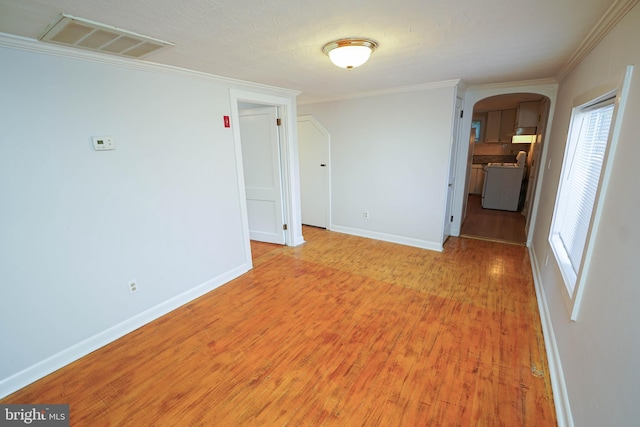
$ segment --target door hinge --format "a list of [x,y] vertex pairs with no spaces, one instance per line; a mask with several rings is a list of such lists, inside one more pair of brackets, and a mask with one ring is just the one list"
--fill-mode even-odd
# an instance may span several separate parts
[[450,222],[453,222],[454,217],[453,214],[450,218]]
[[281,126],[281,118],[277,118],[276,123],[277,126]]
[[283,224],[283,230],[287,230],[288,228],[287,224]]
[[462,109],[460,113],[460,118],[463,118],[463,114],[464,112]]

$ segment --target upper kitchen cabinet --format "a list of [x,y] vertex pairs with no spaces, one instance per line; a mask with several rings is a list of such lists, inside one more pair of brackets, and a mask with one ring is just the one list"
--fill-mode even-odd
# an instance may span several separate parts
[[538,123],[539,109],[540,101],[530,101],[528,102],[522,102],[518,104],[516,115],[515,128],[533,128],[537,127]]
[[487,122],[485,138],[485,142],[491,142],[506,143],[511,142],[511,138],[514,133],[514,125],[516,113],[516,109],[510,109],[508,110],[503,110],[489,111],[487,114]]
[[500,127],[501,121],[501,113],[503,112],[499,111],[489,111],[487,114],[487,123],[485,137],[485,142],[499,142]]
[[500,131],[499,138],[500,142],[511,142],[512,138],[514,134],[516,111],[515,109],[510,109],[508,110],[502,110],[501,118]]

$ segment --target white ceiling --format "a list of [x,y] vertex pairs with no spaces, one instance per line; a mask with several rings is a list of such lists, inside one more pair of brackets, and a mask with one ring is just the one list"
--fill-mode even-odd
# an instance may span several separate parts
[[[0,32],[36,39],[59,13],[65,13],[175,43],[175,47],[149,56],[146,60],[243,80],[302,91],[299,100],[303,102],[341,97],[351,94],[461,78],[468,84],[484,84],[556,77],[595,27],[611,5],[638,1],[631,0],[330,0],[0,0]],[[379,47],[366,65],[350,71],[334,67],[320,49],[326,42],[342,37],[367,37],[378,41]]]

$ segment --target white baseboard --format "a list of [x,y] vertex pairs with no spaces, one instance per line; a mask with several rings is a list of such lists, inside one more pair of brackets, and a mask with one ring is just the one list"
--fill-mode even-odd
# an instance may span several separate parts
[[291,245],[292,246],[297,246],[301,245],[305,243],[305,241],[302,235],[298,236],[295,236],[294,240]]
[[61,368],[116,340],[129,333],[228,282],[249,271],[248,265],[243,265],[205,282],[130,318],[99,333],[41,361],[15,374],[0,381],[0,399]]
[[537,300],[543,333],[548,363],[553,396],[556,412],[557,423],[559,427],[574,427],[570,406],[568,392],[562,368],[561,360],[554,332],[540,273],[538,261],[534,251],[529,246],[529,251]]
[[379,240],[388,242],[395,243],[441,252],[443,251],[443,246],[439,243],[423,240],[377,232],[334,225],[331,225],[331,231]]

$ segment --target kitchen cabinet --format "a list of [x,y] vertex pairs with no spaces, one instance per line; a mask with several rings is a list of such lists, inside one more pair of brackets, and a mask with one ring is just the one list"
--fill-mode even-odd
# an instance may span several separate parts
[[487,114],[487,122],[485,138],[485,142],[502,142],[506,143],[511,142],[511,137],[514,133],[514,125],[516,113],[516,109],[511,109],[509,110],[503,110],[489,111]]
[[469,194],[482,194],[483,190],[485,176],[484,165],[480,164],[473,164],[472,167],[469,180]]
[[502,110],[500,127],[499,140],[500,142],[504,142],[506,143],[511,142],[512,137],[516,131],[514,129],[515,125],[516,109],[510,109],[508,110]]
[[533,127],[537,127],[538,123],[539,107],[539,101],[530,101],[528,102],[522,102],[518,104],[517,110],[515,128]]
[[499,110],[495,111],[489,111],[487,115],[487,123],[485,137],[485,142],[499,142],[500,128],[501,116],[502,112]]

